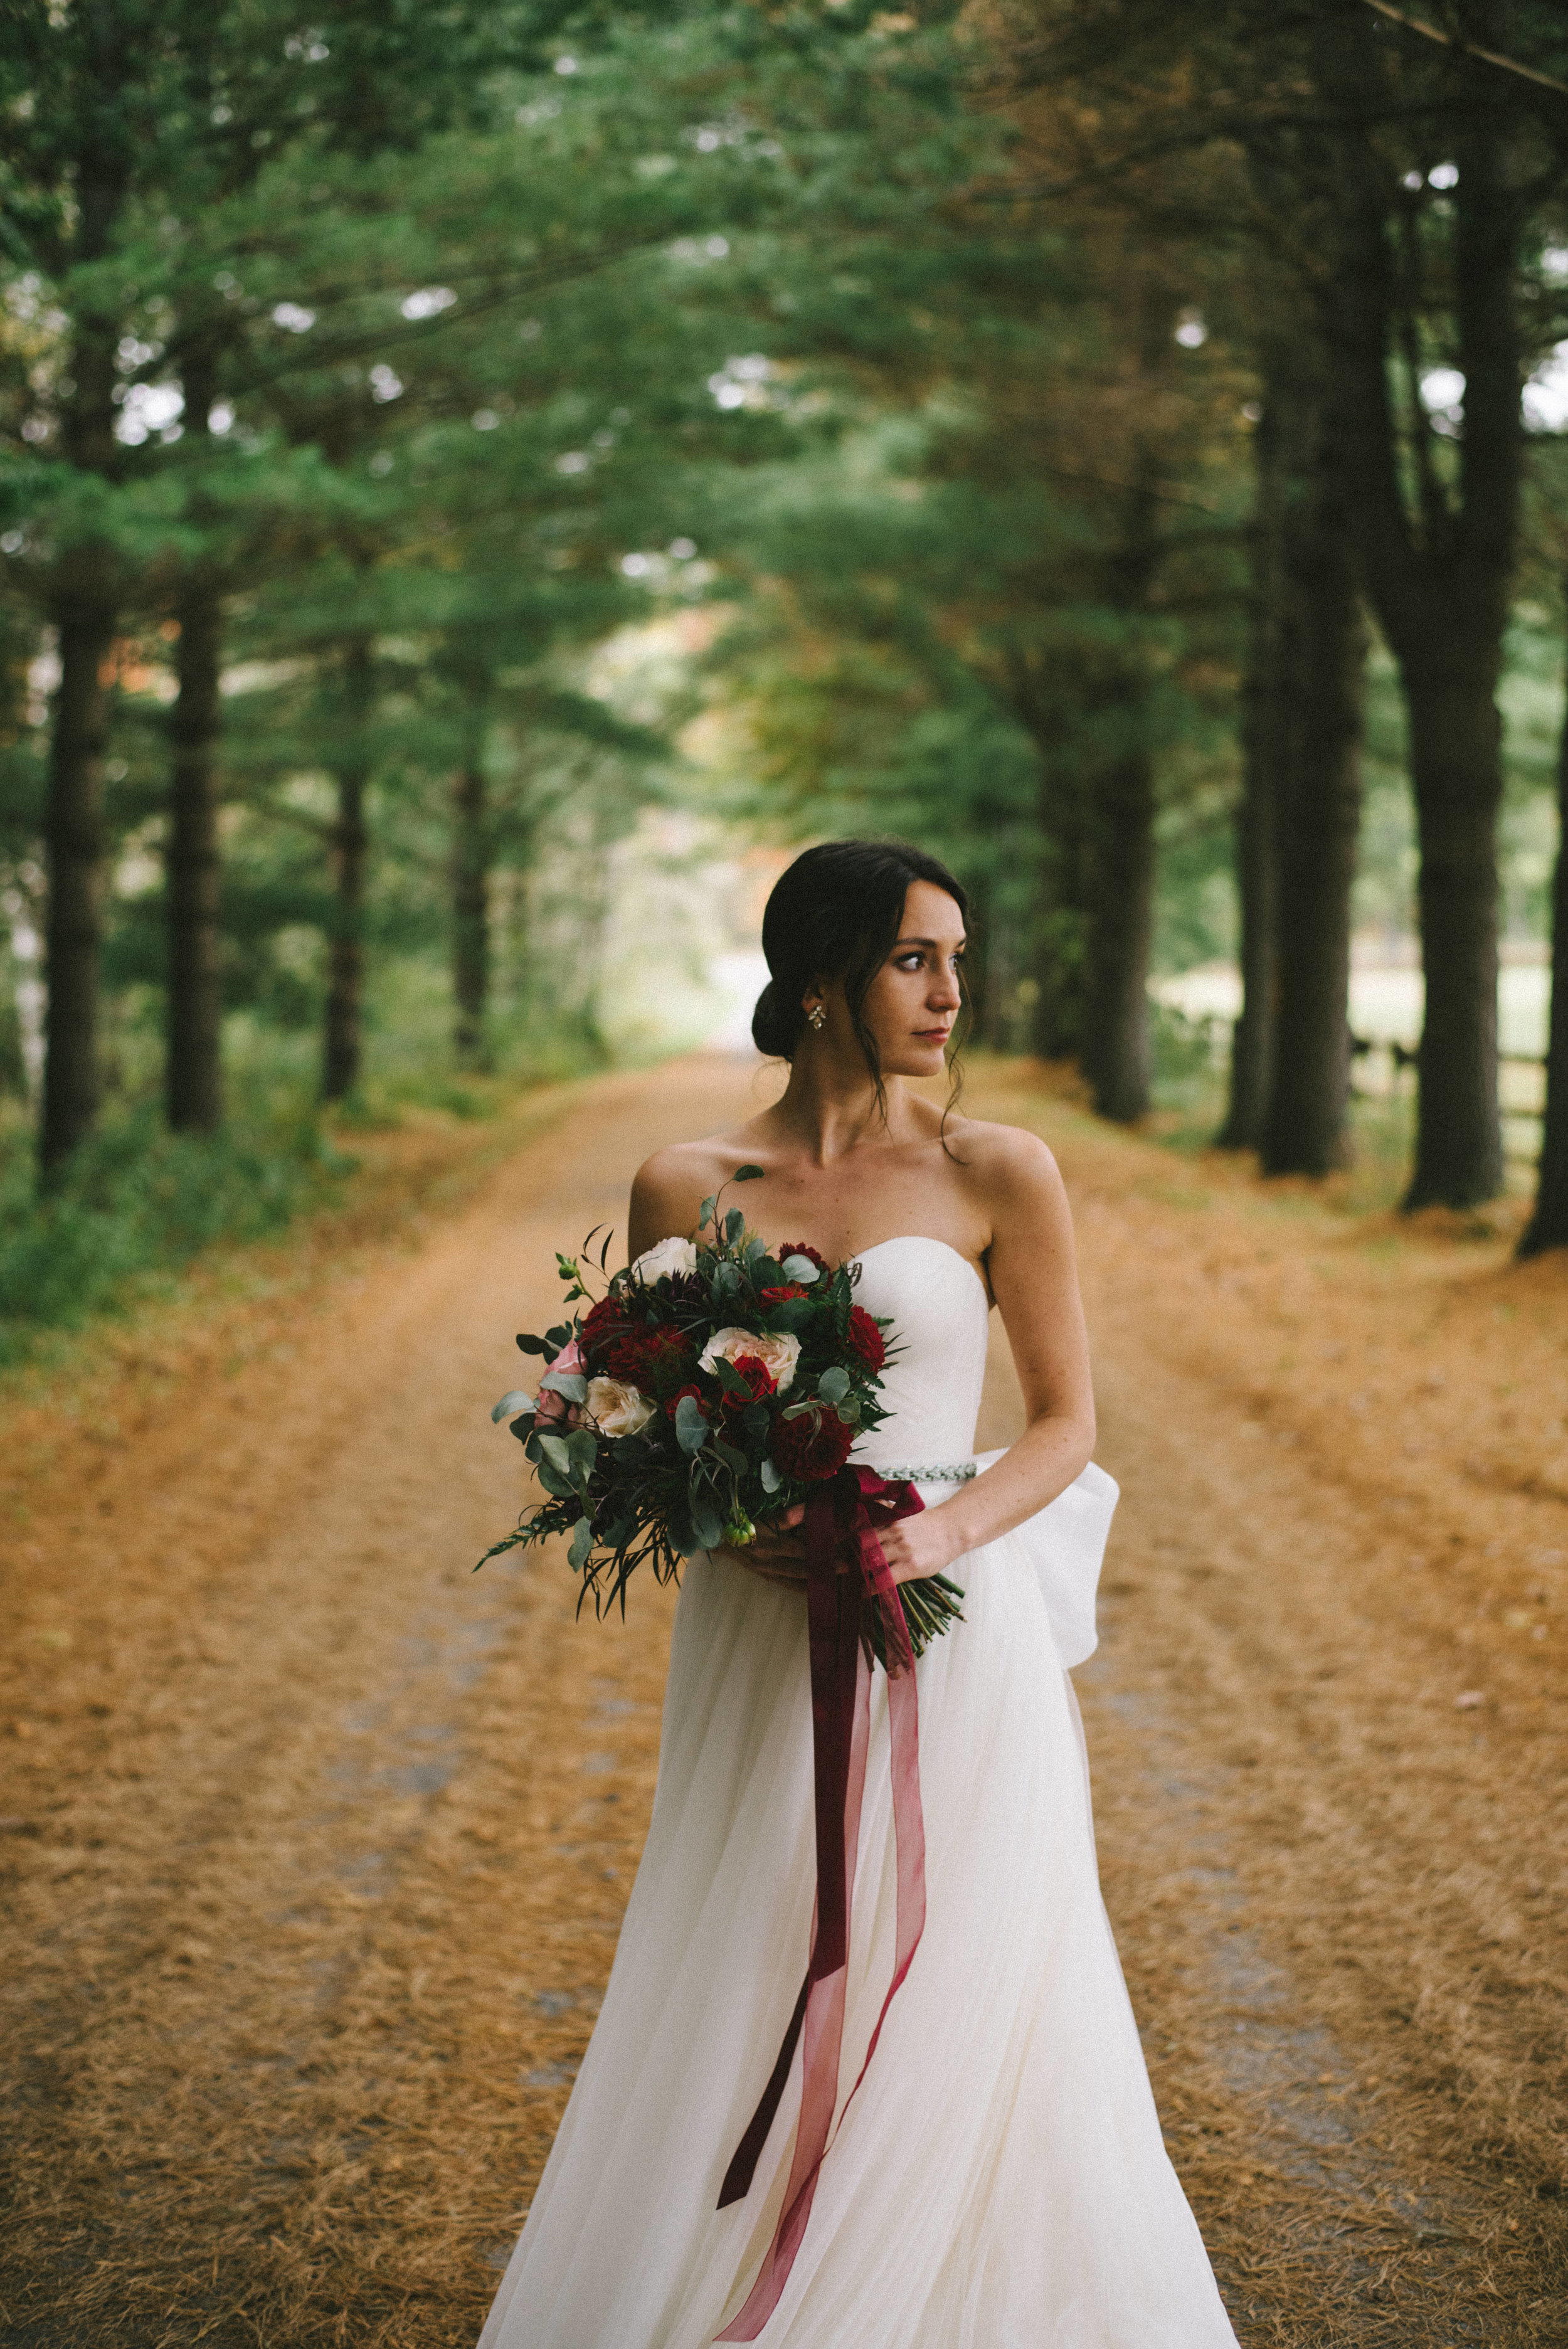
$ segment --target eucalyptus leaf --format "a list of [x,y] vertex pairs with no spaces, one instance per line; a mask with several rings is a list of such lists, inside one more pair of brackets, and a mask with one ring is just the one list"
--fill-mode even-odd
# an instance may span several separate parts
[[698,1230],[706,1226],[712,1216],[717,1204],[717,1195],[705,1198],[701,1204],[699,1215]]
[[529,1355],[543,1355],[546,1350],[546,1340],[541,1337],[529,1333],[519,1333],[516,1338],[516,1344],[521,1350]]
[[593,1433],[585,1430],[573,1432],[566,1440],[566,1448],[573,1470],[580,1479],[585,1479],[593,1471],[597,1462],[597,1442]]
[[748,1464],[746,1454],[739,1449],[716,1435],[713,1440],[713,1449],[723,1462],[738,1475],[744,1474]]
[[791,1333],[797,1333],[808,1328],[818,1309],[810,1299],[789,1299],[771,1310],[769,1316],[770,1325]]
[[694,1396],[683,1396],[677,1406],[675,1423],[677,1441],[683,1452],[690,1455],[697,1453],[707,1441],[710,1432],[708,1422]]
[[692,1531],[697,1547],[706,1550],[717,1549],[722,1543],[722,1522],[717,1512],[705,1500],[694,1500],[692,1506]]
[[542,1434],[540,1438],[541,1450],[544,1459],[561,1475],[569,1475],[573,1465],[567,1443],[562,1438],[551,1434]]
[[575,1570],[581,1570],[586,1563],[593,1546],[593,1526],[590,1517],[584,1516],[579,1522],[573,1532],[568,1553],[569,1565]]
[[587,1381],[585,1377],[576,1372],[562,1372],[552,1370],[545,1371],[541,1381],[541,1388],[552,1391],[571,1402],[580,1403],[585,1402],[587,1393]]
[[754,1164],[747,1164],[738,1168],[730,1179],[736,1184],[763,1178],[765,1171],[761,1166]]
[[819,1268],[810,1258],[792,1253],[783,1260],[782,1268],[790,1280],[808,1287],[820,1278]]
[[781,1487],[782,1478],[779,1471],[770,1457],[764,1457],[760,1464],[758,1474],[764,1490],[769,1494],[775,1493]]
[[851,1381],[847,1371],[840,1365],[834,1365],[822,1373],[818,1381],[818,1392],[823,1401],[834,1403],[841,1402],[849,1391]]
[[724,1237],[727,1245],[732,1246],[740,1238],[745,1227],[744,1213],[737,1207],[727,1211],[724,1222]]
[[525,1410],[531,1412],[534,1409],[534,1398],[525,1391],[511,1391],[497,1402],[490,1413],[492,1424],[499,1423],[502,1418]]

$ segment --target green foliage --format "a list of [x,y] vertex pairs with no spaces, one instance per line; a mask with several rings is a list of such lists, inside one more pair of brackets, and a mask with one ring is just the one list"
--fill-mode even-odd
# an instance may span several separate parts
[[[1192,93],[1232,87],[1261,137],[1282,43],[1321,43],[1337,0],[1294,15],[1139,0],[1013,0],[985,19],[944,5],[571,6],[566,0],[325,0],[306,28],[271,0],[105,0],[101,7],[7,11],[0,104],[13,132],[0,183],[0,893],[15,937],[42,922],[49,634],[85,577],[113,604],[116,679],[107,699],[105,1047],[117,1151],[149,1140],[169,957],[165,882],[179,616],[195,589],[222,615],[221,967],[231,1076],[265,1061],[310,1086],[329,990],[351,946],[364,1059],[346,1114],[374,1122],[403,1104],[482,1108],[489,1082],[666,1048],[672,1028],[603,1004],[615,925],[647,927],[621,862],[665,822],[694,847],[853,829],[913,835],[949,860],[973,894],[982,1040],[996,1049],[1078,1050],[1116,876],[1117,792],[1148,772],[1159,853],[1153,966],[1168,971],[1234,950],[1232,849],[1259,349],[1292,326],[1289,272],[1255,235],[1260,185]],[[1558,436],[1532,436],[1521,614],[1508,644],[1502,883],[1511,932],[1539,936],[1546,917],[1568,492]],[[1391,667],[1374,655],[1358,921],[1406,935],[1415,879],[1406,734]],[[1404,464],[1452,495],[1461,444],[1412,405],[1421,367],[1453,360],[1442,288],[1455,208],[1435,181],[1406,176],[1408,265],[1429,288],[1398,380]],[[1423,110],[1435,63],[1379,32],[1377,151],[1391,167],[1439,162],[1451,123]],[[1529,227],[1531,364],[1567,325],[1551,194]],[[0,1094],[24,1094],[23,958],[0,932]],[[703,1014],[701,919],[665,926],[650,980]],[[1520,36],[1549,67],[1558,33],[1532,4]],[[127,1159],[114,1229],[144,1231]],[[345,878],[353,812],[366,832],[358,875]],[[1158,1026],[1161,1083],[1183,1081]]]
[[0,1163],[0,1364],[20,1359],[41,1329],[79,1327],[92,1313],[113,1309],[164,1282],[170,1274],[215,1241],[241,1242],[273,1237],[304,1208],[329,1200],[355,1162],[325,1143],[313,1114],[242,1123],[213,1138],[162,1133],[150,1103],[108,1124],[74,1159],[60,1185],[38,1197],[24,1134],[10,1131]]

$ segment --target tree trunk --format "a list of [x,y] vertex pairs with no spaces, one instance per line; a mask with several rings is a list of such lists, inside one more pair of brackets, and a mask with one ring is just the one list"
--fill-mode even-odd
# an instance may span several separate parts
[[1494,823],[1501,797],[1501,726],[1495,699],[1511,590],[1522,450],[1518,326],[1514,315],[1522,208],[1494,121],[1457,140],[1451,261],[1457,367],[1466,380],[1456,488],[1446,480],[1412,381],[1406,398],[1414,430],[1407,435],[1393,409],[1391,362],[1408,326],[1412,378],[1419,366],[1415,335],[1425,288],[1394,267],[1385,166],[1357,141],[1346,149],[1344,176],[1351,195],[1322,323],[1334,359],[1337,444],[1344,453],[1346,507],[1366,587],[1398,662],[1408,717],[1421,863],[1418,903],[1428,1006],[1419,1053],[1417,1159],[1404,1206],[1469,1206],[1494,1195],[1502,1185],[1502,1154],[1497,1089],[1497,880]]
[[1255,435],[1256,502],[1251,539],[1252,583],[1248,668],[1244,688],[1242,740],[1243,779],[1235,833],[1241,935],[1242,1010],[1233,1027],[1227,1117],[1216,1142],[1221,1148],[1246,1150],[1261,1148],[1274,1085],[1278,984],[1278,796],[1289,756],[1284,657],[1284,531],[1289,390],[1283,385],[1270,389]]
[[[1452,660],[1443,663],[1441,636],[1430,648],[1439,657],[1422,669],[1408,665],[1406,678],[1420,847],[1419,914],[1426,1002],[1418,1063],[1419,1102],[1416,1164],[1404,1205],[1410,1211],[1434,1203],[1463,1207],[1493,1197],[1502,1186],[1503,1164],[1498,1093],[1498,889],[1494,825],[1501,795],[1501,725],[1494,697],[1496,676],[1483,621],[1481,646],[1450,644]],[[1467,675],[1464,657],[1480,651],[1481,676]],[[1469,633],[1460,614],[1452,634]]]
[[1085,966],[1083,1067],[1092,1088],[1096,1113],[1116,1122],[1133,1123],[1150,1107],[1151,1057],[1148,990],[1153,914],[1155,796],[1152,760],[1147,750],[1137,748],[1109,766],[1098,777],[1092,816],[1091,890]]
[[[217,748],[222,720],[220,688],[222,627],[219,577],[203,566],[196,566],[183,581],[177,601],[179,693],[169,721],[171,764],[166,862],[168,974],[166,1108],[170,1129],[212,1133],[222,1122],[220,862],[218,836]],[[205,435],[216,389],[216,354],[209,340],[195,338],[183,359],[186,434]],[[192,501],[192,520],[207,520],[200,490]]]
[[1553,957],[1544,1121],[1536,1198],[1532,1218],[1520,1242],[1519,1256],[1526,1257],[1568,1245],[1568,717],[1566,713],[1559,745],[1558,775],[1559,840],[1554,874],[1553,905]]
[[370,766],[366,733],[374,693],[372,646],[363,637],[351,644],[345,660],[343,726],[345,745],[336,768],[338,806],[332,835],[331,855],[335,901],[328,947],[328,984],[324,1041],[323,1095],[329,1102],[344,1101],[356,1088],[361,1073],[364,957],[364,906],[368,841],[365,805]]
[[1345,1162],[1350,1070],[1348,1013],[1351,905],[1360,816],[1366,636],[1331,449],[1325,441],[1323,406],[1315,397],[1305,404],[1301,472],[1293,483],[1284,534],[1288,760],[1284,769],[1279,818],[1278,981],[1276,1060],[1262,1155],[1265,1174],[1321,1175]]
[[[60,678],[55,701],[44,828],[49,894],[46,936],[48,991],[44,1096],[38,1143],[41,1171],[55,1174],[95,1123],[99,1101],[98,1025],[104,749],[108,720],[108,664],[113,647],[117,605],[115,557],[109,548],[90,542],[70,547],[63,556],[51,614],[57,630]],[[74,388],[62,417],[62,440],[67,459],[80,472],[96,476],[98,493],[119,468],[112,394],[116,380],[114,328],[95,324],[79,333],[70,359]],[[89,174],[84,184],[83,233],[92,252],[100,251],[117,199]]]
[[[1147,739],[1149,681],[1143,647],[1137,640],[1139,616],[1147,612],[1159,556],[1154,451],[1141,445],[1136,451],[1119,542],[1107,564],[1106,601],[1126,619],[1131,642],[1110,654],[1102,705],[1114,709],[1124,748],[1087,780],[1088,916],[1085,928],[1082,1065],[1091,1085],[1096,1113],[1119,1123],[1133,1123],[1150,1108],[1152,1057],[1148,982],[1151,955],[1154,905],[1156,794],[1153,756]],[[1140,358],[1144,375],[1156,393],[1173,346],[1169,303],[1150,296],[1143,305]]]
[[1042,761],[1038,823],[1041,840],[1031,960],[1030,1035],[1033,1050],[1047,1061],[1078,1055],[1083,1044],[1083,996],[1088,887],[1081,788],[1075,778],[1064,778],[1059,729],[1047,727],[1037,732]]
[[459,1064],[476,1070],[488,1066],[486,1032],[490,970],[488,904],[489,847],[485,780],[478,746],[454,776],[452,793],[454,831],[451,867],[452,909],[452,973],[456,1011],[453,1043]]
[[220,904],[216,750],[221,721],[220,679],[222,618],[215,584],[194,574],[179,600],[178,698],[170,715],[171,771],[167,848],[168,1009],[166,1092],[168,1123],[174,1131],[214,1132],[222,1121]]
[[113,609],[90,595],[68,593],[56,604],[60,677],[56,697],[44,828],[48,888],[46,927],[47,1022],[39,1155],[45,1175],[55,1173],[89,1132],[97,1117],[100,1089],[98,1055],[104,746],[107,719],[107,669],[113,641]]

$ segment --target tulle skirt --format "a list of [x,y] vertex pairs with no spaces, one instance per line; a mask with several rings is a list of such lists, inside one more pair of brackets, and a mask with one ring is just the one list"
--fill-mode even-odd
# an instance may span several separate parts
[[[1232,2349],[1233,2339],[1199,2233],[1166,2153],[1096,1873],[1086,1764],[1074,1701],[1026,1526],[961,1560],[966,1619],[932,1645],[917,1669],[928,1903],[923,1940],[822,2166],[805,2239],[763,2340],[768,2349]],[[803,1601],[721,1557],[691,1561],[677,1608],[654,1816],[603,2010],[529,2218],[483,2332],[480,2349],[704,2349],[743,2302],[779,2216],[799,2102],[799,2054],[746,2201],[718,2211],[718,2186],[772,2066],[805,1971],[814,1886],[811,1727]],[[884,1679],[877,1675],[854,1905],[840,2098],[859,2074],[892,1969],[895,1881]]]

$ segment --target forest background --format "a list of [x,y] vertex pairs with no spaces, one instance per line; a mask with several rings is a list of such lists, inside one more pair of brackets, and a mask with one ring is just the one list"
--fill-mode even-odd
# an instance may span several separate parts
[[1528,1188],[1527,1251],[1568,1242],[1568,957],[1563,699],[1568,544],[1568,26],[1553,0],[1071,0],[878,9],[850,0],[583,6],[246,0],[9,0],[0,54],[0,1350],[10,1356],[215,1240],[272,1229],[344,1180],[359,1134],[403,1119],[481,1117],[541,1079],[725,1034],[753,969],[759,898],[791,843],[846,829],[906,833],[948,858],[973,895],[976,1042],[1074,1066],[1101,1115],[1255,1154],[1264,1174],[1329,1178],[1358,1151],[1407,1207],[1470,1210]]

